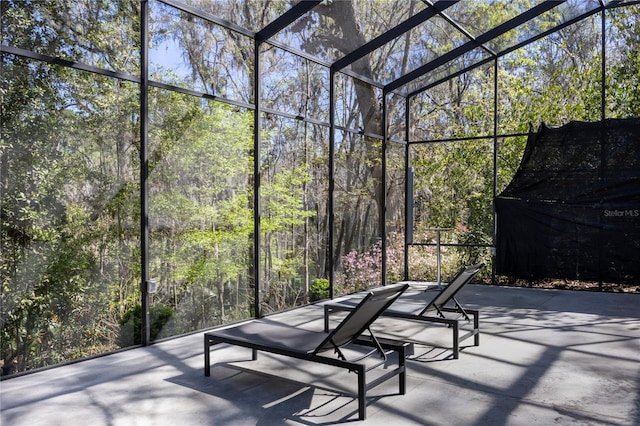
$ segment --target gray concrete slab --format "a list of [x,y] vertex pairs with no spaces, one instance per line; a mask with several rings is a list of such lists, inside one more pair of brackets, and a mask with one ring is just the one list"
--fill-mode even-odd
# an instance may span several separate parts
[[[640,295],[468,285],[458,298],[464,305],[481,310],[481,345],[466,347],[457,360],[450,359],[450,350],[420,344],[408,366],[407,395],[398,395],[395,379],[368,392],[367,420],[358,422],[354,375],[325,366],[264,354],[256,361],[250,361],[250,350],[222,346],[213,350],[211,378],[203,375],[203,339],[201,333],[15,378],[0,382],[0,423],[4,425],[303,425],[351,422],[370,425],[640,425]],[[287,322],[312,329],[322,330],[322,307],[314,306],[279,314]],[[424,334],[423,338],[448,343],[448,330],[436,326],[420,330],[412,323],[389,323],[388,328]]]

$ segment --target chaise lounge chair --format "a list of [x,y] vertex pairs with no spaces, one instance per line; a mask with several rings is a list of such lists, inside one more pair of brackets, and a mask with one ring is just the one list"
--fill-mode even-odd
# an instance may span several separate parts
[[[253,352],[253,360],[257,359],[257,351],[262,351],[347,369],[356,373],[358,390],[359,418],[364,421],[366,414],[366,394],[367,390],[395,376],[399,376],[399,394],[406,394],[406,375],[405,371],[406,343],[376,338],[370,331],[370,326],[379,315],[386,309],[408,288],[408,284],[398,284],[367,292],[360,302],[354,307],[343,321],[329,333],[298,328],[268,319],[257,319],[204,333],[204,375],[210,377],[210,347],[222,343],[250,348]],[[398,356],[398,366],[366,384],[366,372],[385,363],[388,355],[395,351]],[[369,353],[354,360],[347,360],[342,349],[351,344],[375,348]],[[382,359],[373,366],[366,366],[363,360],[374,353],[379,353]],[[331,357],[331,350],[337,355]],[[368,334],[362,334],[368,330]]]
[[[421,321],[446,324],[453,330],[453,359],[459,359],[460,343],[470,337],[474,335],[474,346],[479,346],[479,311],[463,308],[454,296],[481,270],[484,264],[478,264],[463,268],[453,280],[443,288],[429,301],[425,298],[426,292],[406,292],[380,316],[405,319],[415,321]],[[359,300],[359,294],[345,300],[334,302],[329,302],[324,305],[324,324],[325,330],[329,329],[330,316],[332,312],[348,311],[352,309]],[[473,321],[473,330],[461,337],[459,324],[461,318],[468,322],[471,321],[471,316]],[[444,313],[455,314],[455,317],[448,316]],[[411,340],[409,335],[401,340]]]

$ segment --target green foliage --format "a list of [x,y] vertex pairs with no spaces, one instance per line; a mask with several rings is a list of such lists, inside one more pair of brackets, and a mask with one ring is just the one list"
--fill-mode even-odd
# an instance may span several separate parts
[[303,198],[302,190],[303,184],[309,181],[308,168],[304,165],[291,169],[293,170],[282,169],[274,176],[271,182],[266,182],[261,189],[261,196],[264,208],[267,213],[264,218],[262,227],[265,232],[273,232],[285,229],[289,227],[303,224],[305,218],[311,217],[315,214],[313,211],[305,210],[302,202]]
[[321,300],[328,299],[330,294],[329,291],[329,280],[324,278],[318,278],[313,280],[311,285],[309,289],[310,296],[309,298],[310,302],[313,302]]
[[640,18],[640,6],[636,5],[629,8],[613,9],[610,13],[611,28],[610,32],[612,36],[608,45],[613,48],[614,62],[610,68],[607,81],[607,94],[608,116],[614,118],[640,117],[640,111],[640,71]]

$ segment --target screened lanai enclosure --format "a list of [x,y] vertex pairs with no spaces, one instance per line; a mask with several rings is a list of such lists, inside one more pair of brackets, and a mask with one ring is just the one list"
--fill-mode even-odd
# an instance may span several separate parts
[[[589,279],[638,285],[638,269],[624,266],[640,258],[639,233],[640,186],[638,168],[607,168],[605,175],[623,187],[616,197],[593,198],[583,208],[601,212],[586,223],[564,225],[568,237],[544,240],[554,255],[542,258],[545,268],[524,269],[540,251],[527,251],[526,233],[511,232],[525,226],[517,210],[507,214],[506,229],[494,211],[496,196],[527,200],[525,187],[510,183],[514,176],[529,176],[523,157],[531,131],[622,120],[634,123],[625,137],[638,154],[640,105],[640,2],[599,0],[544,1],[528,0],[355,0],[351,1],[235,0],[2,0],[1,5],[2,108],[1,113],[1,362],[4,377],[284,310],[347,293],[404,280],[448,281],[462,265],[485,262],[481,278],[487,284],[523,279]],[[599,260],[598,270],[628,272],[576,275],[575,265],[586,258],[562,256],[562,250],[576,249],[569,241],[584,242]],[[572,150],[573,161],[597,175],[602,167]],[[607,244],[606,226],[623,223],[616,236],[624,245]],[[541,202],[569,209],[570,201],[559,196],[543,198]],[[497,229],[510,238],[497,245]]]

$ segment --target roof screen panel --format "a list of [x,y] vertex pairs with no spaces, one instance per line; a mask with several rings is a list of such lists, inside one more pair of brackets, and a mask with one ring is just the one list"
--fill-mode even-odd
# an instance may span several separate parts
[[483,1],[460,1],[446,11],[446,15],[474,37],[477,37],[507,21],[516,17],[542,2],[543,1],[523,0],[506,1],[502,0],[485,0]]
[[[545,2],[542,1],[522,0],[506,2],[502,0],[489,0],[485,1],[475,2],[462,1],[446,10],[446,15],[464,30],[474,37],[478,37],[486,32],[526,13],[533,8]],[[565,2],[556,2],[557,6],[526,23],[502,34],[485,43],[486,47],[496,52],[500,52],[534,37],[541,33],[588,12],[595,10],[600,6],[598,0],[570,0]]]
[[291,0],[184,0],[180,0],[185,4],[190,6],[197,10],[254,32],[258,31],[276,19],[291,7]]
[[[385,84],[432,61],[441,55],[463,44],[470,40],[466,36],[441,17],[435,16],[387,44],[381,48],[368,55],[368,61],[371,65],[373,78]],[[352,70],[357,72],[357,68]]]
[[479,47],[471,50],[456,58],[438,67],[407,84],[402,89],[402,93],[408,94],[436,84],[440,81],[446,79],[450,76],[458,72],[471,67],[474,65],[491,58],[491,54],[483,48]]
[[597,0],[572,0],[558,5],[557,7],[548,11],[520,26],[497,37],[487,44],[495,51],[501,52],[533,38],[546,31],[550,30],[571,20],[599,8],[599,4]]
[[273,37],[275,41],[306,53],[326,62],[333,62],[351,52],[403,22],[409,17],[427,7],[424,3],[416,1],[395,0],[391,1],[355,0],[329,2],[320,4]]

